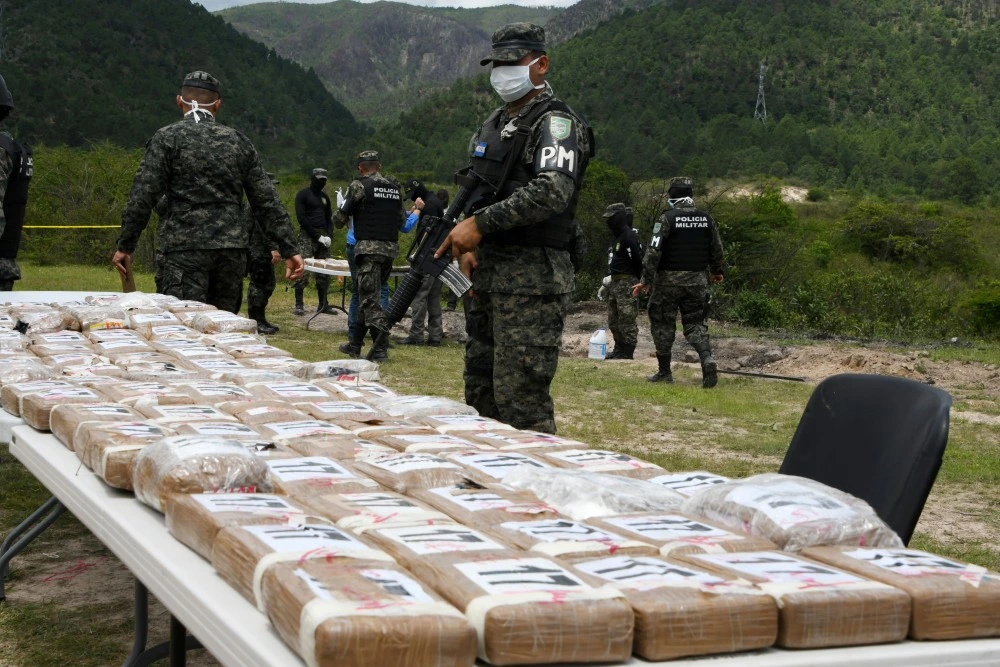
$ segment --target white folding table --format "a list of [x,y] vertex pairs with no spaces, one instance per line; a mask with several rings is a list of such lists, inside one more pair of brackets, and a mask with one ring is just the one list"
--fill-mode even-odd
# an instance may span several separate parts
[[[234,667],[274,667],[302,665],[301,660],[282,642],[266,617],[218,576],[208,562],[169,535],[162,515],[139,503],[131,494],[110,488],[51,435],[40,433],[27,426],[15,427],[10,451],[41,483],[133,572],[139,582],[155,594],[168,610],[222,664]],[[903,642],[899,644],[816,650],[790,651],[778,649],[747,653],[651,663],[634,658],[626,664],[636,667],[653,664],[665,666],[727,664],[742,667],[821,667],[832,666],[867,667],[983,667],[1000,665],[1000,639],[941,642]]]

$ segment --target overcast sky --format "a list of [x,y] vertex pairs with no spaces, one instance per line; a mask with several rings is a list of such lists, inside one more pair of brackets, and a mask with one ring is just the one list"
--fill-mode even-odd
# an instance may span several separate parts
[[[543,7],[552,6],[566,7],[574,4],[579,0],[394,0],[410,4],[427,6],[450,7],[465,7],[470,8],[509,4],[515,4],[525,6]],[[201,4],[207,9],[212,11],[240,5],[253,4],[264,1],[275,1],[273,0],[197,0],[197,4]],[[298,2],[310,4],[318,4],[328,2],[332,0],[295,0]],[[381,0],[357,0],[361,2],[375,2]]]

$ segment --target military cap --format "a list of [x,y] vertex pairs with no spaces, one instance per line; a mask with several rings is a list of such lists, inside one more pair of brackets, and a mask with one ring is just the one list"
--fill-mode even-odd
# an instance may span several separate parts
[[545,32],[543,27],[530,23],[514,23],[503,26],[492,34],[492,51],[490,56],[481,60],[480,65],[486,65],[495,62],[514,62],[533,52],[545,52]]
[[312,177],[320,179],[328,179],[328,173],[326,169],[322,168],[314,168],[312,171]]
[[357,158],[357,162],[359,165],[365,162],[379,162],[379,156],[377,151],[371,150],[366,150],[358,154]]
[[608,205],[602,217],[606,218],[610,218],[619,213],[627,213],[627,208],[624,203],[619,202]]
[[407,199],[414,199],[414,196],[417,190],[423,186],[423,183],[419,180],[415,178],[411,178],[403,185],[403,190]]
[[689,177],[683,176],[679,176],[671,178],[669,186],[670,185],[671,188],[675,187],[680,188],[693,188],[693,179]]
[[191,87],[200,88],[218,93],[220,89],[220,81],[205,71],[192,71],[185,76],[181,87]]

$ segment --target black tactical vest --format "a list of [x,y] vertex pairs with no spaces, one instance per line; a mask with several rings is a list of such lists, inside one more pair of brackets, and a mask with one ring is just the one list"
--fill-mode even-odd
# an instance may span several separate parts
[[20,145],[5,135],[0,134],[0,148],[7,151],[12,161],[12,168],[2,205],[6,222],[0,242],[0,257],[14,259],[18,254],[24,220],[30,182],[33,172],[33,161],[30,147]]
[[[483,243],[524,246],[543,246],[568,251],[572,241],[574,217],[579,195],[579,182],[577,189],[565,210],[542,222],[484,235]],[[514,134],[504,140],[501,136],[502,127],[501,120],[502,112],[498,110],[489,118],[480,131],[479,144],[487,146],[482,155],[474,154],[471,160],[472,169],[490,183],[498,182],[509,154],[514,148]],[[473,210],[504,200],[518,189],[523,187],[536,176],[533,165],[525,164],[517,156],[508,177],[492,201],[484,201],[477,203]],[[536,105],[522,121],[532,125],[543,114],[549,111],[569,112],[569,108],[559,100],[553,99]]]
[[377,180],[373,177],[369,176],[359,179],[365,188],[365,199],[359,210],[354,212],[354,235],[357,240],[374,240],[394,242],[398,241],[400,214],[402,207],[402,199],[400,190],[387,180]]
[[708,267],[714,221],[707,213],[694,209],[676,209],[668,212],[666,224],[670,227],[667,238],[657,269],[671,271],[705,271]]
[[610,275],[625,274],[635,274],[634,265],[633,260],[629,258],[628,247],[626,240],[628,235],[637,235],[637,232],[631,228],[627,228],[618,237],[613,237],[609,250],[609,260],[608,267]]

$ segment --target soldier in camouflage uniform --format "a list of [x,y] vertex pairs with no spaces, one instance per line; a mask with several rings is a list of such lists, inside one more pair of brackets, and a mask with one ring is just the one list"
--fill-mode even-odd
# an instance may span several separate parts
[[[545,79],[549,67],[543,27],[518,22],[497,30],[492,36],[493,53],[480,64],[492,64],[491,83],[506,105],[491,114],[470,143],[471,170],[500,189],[468,207],[472,214],[456,226],[439,249],[438,256],[450,250],[473,280],[474,295],[467,301],[467,340],[464,376],[466,402],[483,414],[517,427],[554,433],[556,429],[550,386],[557,367],[566,312],[573,288],[574,274],[570,251],[574,247],[575,213],[581,182],[592,153],[592,136],[586,123],[558,98]],[[512,164],[507,181],[498,184],[508,157]]]
[[717,224],[709,214],[694,207],[692,180],[686,177],[677,177],[671,180],[668,196],[671,209],[660,217],[654,227],[652,240],[644,259],[641,282],[634,286],[633,295],[653,289],[647,306],[658,362],[658,372],[647,379],[653,382],[672,382],[671,353],[676,331],[676,312],[680,312],[684,336],[699,354],[703,374],[702,387],[713,388],[717,382],[717,366],[713,356],[705,320],[708,301],[708,282],[722,282],[725,267],[722,243]]
[[[29,146],[16,142],[8,132],[0,130],[0,201],[3,205],[0,209],[0,291],[11,291],[15,281],[22,277],[16,259],[19,248],[28,195],[28,190],[33,170],[32,152]],[[2,76],[0,76],[0,121],[4,120],[13,109],[14,105],[12,96]]]
[[608,206],[603,216],[612,235],[608,251],[608,273],[605,279],[608,293],[608,325],[614,340],[614,349],[605,359],[632,359],[638,338],[637,316],[638,312],[638,300],[632,293],[634,282],[641,278],[643,251],[636,232],[629,223],[629,211],[623,203],[615,203]]
[[[403,207],[401,187],[395,178],[381,173],[381,166],[377,151],[363,151],[358,155],[357,166],[360,176],[349,184],[344,203],[334,215],[334,225],[338,228],[346,227],[352,215],[356,240],[355,259],[359,300],[359,316],[346,351],[353,356],[359,356],[365,335],[370,328],[373,341],[377,340],[380,332],[388,332],[388,323],[379,298],[382,285],[388,278],[398,251],[398,235],[406,220],[406,214]],[[373,359],[387,360],[388,337],[385,337],[376,350]]]
[[[274,267],[281,259],[277,244],[265,235],[261,226],[253,215],[248,203],[244,201],[242,205],[243,214],[248,220],[251,229],[247,257],[247,274],[249,278],[249,285],[247,291],[247,310],[249,318],[256,320],[258,333],[266,336],[280,332],[278,327],[266,320],[266,308],[276,286]],[[275,186],[280,182],[272,173],[267,174]]]
[[154,207],[165,194],[166,208],[157,231],[157,291],[184,299],[203,301],[234,313],[240,309],[250,228],[240,209],[244,192],[265,234],[277,243],[281,256],[286,258],[286,279],[299,279],[305,268],[296,247],[289,217],[262,165],[256,150],[244,134],[214,121],[221,103],[218,80],[206,72],[198,71],[186,75],[176,101],[184,119],[158,130],[150,139],[127,199],[113,264],[123,276],[128,272],[136,245]]

